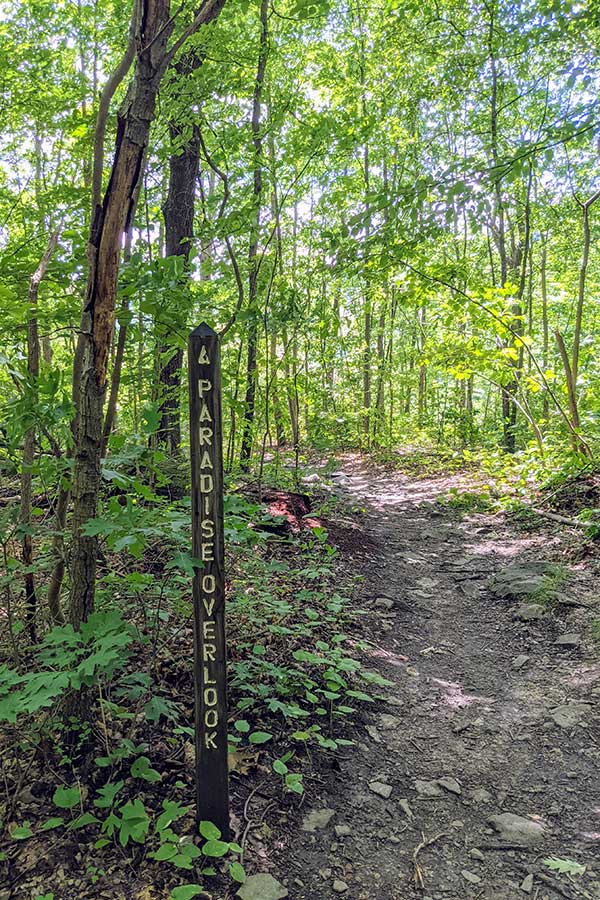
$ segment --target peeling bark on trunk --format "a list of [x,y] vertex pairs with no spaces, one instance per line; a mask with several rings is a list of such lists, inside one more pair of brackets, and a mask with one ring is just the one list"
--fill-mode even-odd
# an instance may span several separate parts
[[131,221],[161,78],[176,53],[188,37],[202,25],[216,17],[224,6],[224,0],[208,0],[201,7],[196,17],[169,49],[167,45],[174,25],[169,0],[138,0],[138,12],[134,26],[136,57],[134,74],[125,99],[118,113],[115,151],[109,180],[102,203],[95,207],[88,248],[89,271],[80,332],[80,371],[75,371],[76,406],[74,469],[72,488],[73,506],[71,568],[70,621],[76,628],[93,612],[95,595],[97,538],[83,534],[84,525],[96,515],[99,496],[103,409],[107,379],[107,368],[114,325],[116,296],[122,238]]
[[96,515],[100,482],[103,412],[108,360],[114,324],[116,295],[122,237],[129,224],[147,145],[170,29],[168,0],[143,0],[140,20],[136,25],[137,60],[135,74],[118,117],[114,162],[102,204],[96,207],[88,246],[89,272],[82,318],[80,339],[83,343],[82,368],[77,400],[75,443],[75,462],[72,488],[73,504],[73,543],[71,561],[70,621],[76,628],[93,612],[96,574],[97,538],[83,534],[84,525]]

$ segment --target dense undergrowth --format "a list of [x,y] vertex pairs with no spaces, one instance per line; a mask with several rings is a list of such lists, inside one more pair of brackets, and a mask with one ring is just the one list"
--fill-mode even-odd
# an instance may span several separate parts
[[[70,624],[49,626],[41,609],[37,614],[38,643],[32,644],[18,587],[23,574],[17,553],[18,526],[10,504],[3,511],[4,570],[1,585],[11,613],[4,634],[0,672],[1,757],[4,786],[2,805],[2,881],[14,887],[19,897],[64,900],[73,896],[99,896],[108,879],[116,897],[123,867],[135,884],[159,884],[177,900],[211,890],[211,877],[245,880],[244,804],[249,779],[259,774],[280,805],[295,805],[303,793],[307,760],[350,743],[348,725],[358,705],[372,701],[385,680],[362,666],[359,642],[351,635],[359,611],[351,603],[355,579],[341,571],[336,551],[321,520],[297,521],[295,528],[253,498],[257,493],[232,484],[226,499],[226,521],[230,715],[229,730],[234,841],[225,842],[210,823],[204,823],[199,837],[194,826],[192,635],[191,576],[188,498],[171,499],[162,495],[160,466],[146,470],[146,455],[132,466],[130,458],[114,459],[104,473],[106,490],[100,514],[86,529],[102,537],[97,610],[77,633]],[[35,573],[43,593],[49,565],[45,565],[44,498],[40,498],[36,539],[41,549]],[[69,697],[80,692],[89,711],[84,722],[69,715]],[[64,875],[70,865],[78,872],[73,880]],[[323,497],[325,511],[333,509],[333,500]]]
[[[107,882],[116,896],[125,880],[134,884],[137,898],[150,883],[179,900],[225,889],[223,879],[244,880],[249,857],[245,805],[258,778],[279,805],[294,807],[309,788],[315,753],[334,753],[351,742],[351,722],[358,705],[373,701],[386,681],[364,667],[355,625],[362,611],[352,602],[358,576],[344,572],[327,526],[338,514],[340,501],[320,488],[337,463],[320,464],[316,483],[317,507],[306,516],[274,514],[266,484],[298,488],[298,471],[277,457],[265,466],[260,485],[230,480],[226,502],[226,522],[230,716],[229,760],[232,789],[232,841],[225,841],[211,823],[203,823],[200,835],[194,825],[192,635],[191,580],[195,566],[189,551],[189,501],[172,465],[165,476],[161,455],[122,449],[105,470],[101,513],[85,527],[102,538],[97,610],[78,632],[63,624],[50,626],[42,605],[36,616],[37,641],[33,643],[20,587],[25,574],[18,552],[20,533],[15,502],[6,498],[1,516],[3,573],[0,584],[7,612],[1,647],[0,684],[1,758],[4,787],[2,806],[2,880],[27,900],[68,900],[76,896],[100,897]],[[535,528],[537,507],[563,511],[585,525],[581,537],[594,543],[600,495],[598,466],[570,458],[566,464],[524,453],[517,456],[410,448],[399,453],[378,454],[378,462],[414,477],[426,476],[449,481],[443,502],[460,512],[507,512],[527,528]],[[38,551],[34,571],[42,598],[50,571],[52,498],[46,490],[36,498],[34,537]],[[83,695],[89,714],[81,721],[69,715],[69,697]],[[600,623],[594,624],[594,634],[600,642]]]

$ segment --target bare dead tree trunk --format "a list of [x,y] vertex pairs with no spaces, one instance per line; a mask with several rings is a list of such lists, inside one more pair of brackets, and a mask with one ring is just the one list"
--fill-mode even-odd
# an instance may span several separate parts
[[[136,54],[135,70],[125,99],[118,113],[115,152],[108,183],[101,203],[95,205],[88,247],[89,268],[79,341],[81,350],[79,370],[74,372],[76,403],[74,468],[72,487],[73,507],[72,528],[70,621],[77,628],[94,609],[96,578],[97,538],[84,533],[85,524],[96,515],[99,495],[102,442],[103,409],[107,380],[107,368],[115,317],[115,307],[122,238],[130,224],[161,78],[183,43],[197,28],[217,17],[225,0],[205,0],[194,20],[169,49],[168,42],[173,29],[169,0],[138,0],[137,14],[133,17]],[[104,134],[98,129],[96,136],[96,155]]]

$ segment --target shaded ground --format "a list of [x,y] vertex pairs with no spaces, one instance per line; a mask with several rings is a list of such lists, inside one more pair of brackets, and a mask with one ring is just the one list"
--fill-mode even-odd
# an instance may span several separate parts
[[[409,900],[416,897],[444,900],[581,897],[600,899],[600,661],[590,633],[591,621],[599,612],[591,574],[581,563],[573,568],[561,599],[592,603],[596,611],[560,602],[551,614],[525,623],[514,618],[518,602],[496,597],[489,587],[495,573],[518,560],[561,560],[567,546],[560,526],[534,536],[521,534],[500,517],[478,514],[461,515],[434,502],[451,486],[445,478],[417,480],[369,468],[348,458],[341,491],[364,508],[364,537],[341,547],[348,565],[365,574],[363,604],[371,611],[363,624],[369,659],[393,684],[387,691],[387,702],[378,705],[357,731],[357,745],[325,767],[297,821],[291,840],[280,850],[276,875],[287,884],[292,900],[329,900],[339,895],[356,900]],[[510,812],[544,826],[541,843],[525,848],[490,828],[490,817]],[[588,867],[583,877],[557,876],[541,862],[549,856],[572,859]],[[334,810],[328,824],[313,831],[301,830],[311,810]],[[576,631],[582,638],[572,650],[555,644],[557,637]],[[556,724],[556,709],[566,705],[569,713]],[[373,781],[383,786],[387,799],[373,792]]]

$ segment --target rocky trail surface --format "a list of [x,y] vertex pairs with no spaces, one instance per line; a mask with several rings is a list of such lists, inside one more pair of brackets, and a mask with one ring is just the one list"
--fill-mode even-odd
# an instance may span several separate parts
[[[358,538],[341,547],[344,563],[365,574],[360,602],[370,613],[362,619],[368,664],[390,680],[385,701],[366,709],[352,748],[325,766],[299,814],[297,828],[279,856],[274,874],[285,887],[264,884],[260,900],[331,900],[339,896],[354,900],[488,900],[579,898],[600,900],[600,659],[591,635],[591,622],[598,613],[592,564],[569,564],[567,580],[555,564],[564,557],[564,529],[525,534],[501,517],[475,513],[461,514],[435,501],[449,489],[449,478],[413,479],[346,460],[338,491],[365,510]],[[554,856],[586,866],[583,874],[562,874],[543,862]]]

